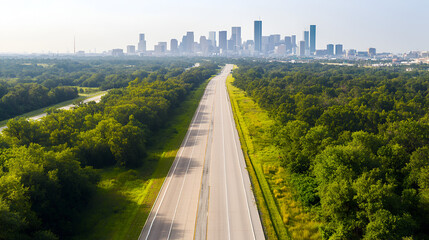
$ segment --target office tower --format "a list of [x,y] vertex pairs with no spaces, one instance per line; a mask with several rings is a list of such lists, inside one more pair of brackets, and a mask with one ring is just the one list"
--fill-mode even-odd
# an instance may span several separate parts
[[135,46],[133,45],[128,45],[127,48],[127,53],[130,54],[134,54],[136,49],[135,50]]
[[182,35],[182,42],[181,40],[179,48],[181,52],[186,52],[187,49],[186,48],[187,38],[185,34],[183,37]]
[[170,44],[170,51],[173,52],[177,52],[178,50],[178,40],[176,39],[171,39]]
[[270,35],[268,41],[268,51],[272,51],[276,48],[275,47],[279,45],[280,41],[280,35],[278,34],[273,34],[275,35]]
[[254,35],[255,51],[261,52],[262,50],[262,21],[254,21]]
[[327,47],[327,55],[329,55],[333,56],[334,54],[334,45],[332,44],[328,44]]
[[290,36],[286,36],[284,40],[285,42],[286,49],[286,53],[291,53],[292,51],[292,40]]
[[227,46],[229,48],[226,48],[230,51],[234,51],[234,47],[236,46],[235,44],[236,42],[232,39],[230,39],[226,42],[228,43]]
[[305,56],[306,45],[305,41],[300,41],[299,48],[300,56]]
[[219,48],[224,52],[228,51],[227,50],[227,31],[219,31]]
[[216,43],[216,33],[215,31],[211,31],[209,32],[209,36],[208,40],[210,41],[211,46],[215,47],[217,46]]
[[140,52],[145,52],[146,50],[146,45],[145,34],[139,34],[138,50]]
[[199,45],[201,52],[206,53],[208,53],[209,47],[210,46],[210,42],[205,36],[201,36],[200,38]]
[[124,52],[123,54],[123,49],[113,49],[111,53],[112,53],[113,56],[123,56]]
[[296,35],[292,35],[291,37],[292,43],[292,53],[295,54],[296,54],[297,43],[296,42]]
[[368,51],[368,55],[372,57],[376,56],[376,48],[369,48]]
[[285,44],[278,44],[280,45],[276,46],[275,51],[276,54],[281,55],[285,55],[286,53],[286,48]]
[[154,46],[154,51],[157,53],[165,53],[167,49],[167,42],[158,42],[158,44]]
[[357,55],[357,51],[354,49],[349,49],[346,53],[346,57],[355,57]]
[[195,52],[194,51],[194,32],[187,32],[186,38],[186,42],[185,46],[186,52],[191,53]]
[[262,52],[267,53],[269,46],[269,36],[262,36]]
[[303,36],[304,38],[306,51],[309,50],[309,31],[304,31],[304,36]]
[[236,51],[241,49],[242,40],[241,39],[241,27],[233,27],[232,26],[231,41],[232,39],[233,49],[231,49]]
[[315,53],[316,49],[316,25],[310,25],[310,54],[311,54]]
[[254,48],[254,40],[247,40],[243,45],[243,49],[247,50],[251,50],[253,46],[253,50]]
[[338,56],[342,56],[343,54],[343,45],[341,44],[336,44],[335,47],[335,55]]

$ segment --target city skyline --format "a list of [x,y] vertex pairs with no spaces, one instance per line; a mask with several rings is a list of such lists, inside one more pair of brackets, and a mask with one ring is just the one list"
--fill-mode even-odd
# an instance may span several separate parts
[[57,52],[66,53],[73,53],[73,39],[76,38],[76,49],[88,52],[100,52],[115,48],[124,48],[131,44],[138,46],[134,36],[139,33],[146,33],[147,49],[153,49],[158,42],[179,39],[183,32],[194,31],[196,40],[201,36],[208,36],[209,31],[227,30],[229,40],[231,26],[242,26],[242,40],[253,39],[253,20],[261,19],[264,23],[262,35],[280,34],[283,36],[298,35],[297,42],[301,40],[301,32],[311,24],[317,25],[317,49],[332,43],[342,43],[345,48],[365,49],[372,46],[383,52],[405,52],[413,50],[429,50],[427,42],[429,32],[425,31],[429,25],[429,16],[424,12],[429,6],[429,2],[413,0],[406,2],[380,0],[375,2],[364,0],[344,3],[338,0],[320,3],[314,0],[298,1],[267,1],[260,3],[253,0],[229,2],[222,0],[217,3],[202,2],[186,0],[179,3],[168,0],[163,1],[160,7],[156,1],[141,2],[132,0],[127,0],[120,4],[110,1],[102,1],[96,0],[89,2],[81,0],[70,2],[47,0],[37,2],[25,1],[2,3],[0,10],[0,52],[5,53]]

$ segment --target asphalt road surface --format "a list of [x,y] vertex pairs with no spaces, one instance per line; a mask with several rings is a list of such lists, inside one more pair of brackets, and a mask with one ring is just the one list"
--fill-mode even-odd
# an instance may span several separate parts
[[232,69],[233,65],[226,65],[220,74],[211,80],[207,87],[188,130],[187,134],[159,193],[148,218],[139,237],[140,240],[153,239],[207,239],[236,240],[265,239],[259,215],[252,191],[249,178],[234,121],[225,83],[227,77]]

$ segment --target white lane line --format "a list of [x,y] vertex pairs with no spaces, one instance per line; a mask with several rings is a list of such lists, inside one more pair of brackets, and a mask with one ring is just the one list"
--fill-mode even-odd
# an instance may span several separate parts
[[[191,154],[189,159],[187,167],[182,184],[179,194],[178,198],[174,212],[173,218],[172,218],[170,226],[169,231],[167,238],[167,240],[171,238],[170,237],[172,230],[173,225],[177,211],[178,207],[181,197],[186,180],[188,173],[189,167],[193,156],[194,150],[197,145],[194,144],[194,146],[192,148]],[[196,134],[195,138],[197,138],[202,124],[200,123],[198,128]],[[205,110],[206,106],[205,104],[203,109]],[[207,99],[206,102],[208,102],[208,98],[205,99]],[[201,111],[203,111],[202,109]],[[196,139],[195,140],[196,142]]]
[[[173,177],[178,164],[182,157],[183,152],[186,145],[188,141],[190,133],[188,130],[184,145],[183,146],[180,150],[179,158],[178,159],[172,173],[170,174],[168,183],[167,183],[165,191],[164,190],[163,195],[153,218],[149,228],[148,233],[145,239],[147,240],[149,236],[155,220],[158,214],[160,208],[164,200],[164,198],[168,189],[170,184]],[[200,111],[202,104],[200,103],[197,109],[197,113],[191,123],[191,125],[193,125],[197,119],[199,114],[200,114]],[[159,196],[158,194],[156,201],[155,199],[155,203],[156,203]],[[156,205],[154,204],[152,208]],[[162,189],[163,186],[160,188]],[[142,233],[140,234],[143,234],[143,230]],[[206,94],[205,92],[204,95]]]
[[230,226],[229,212],[228,199],[228,189],[227,185],[226,166],[225,144],[224,129],[224,124],[223,120],[224,120],[223,116],[222,97],[222,91],[220,91],[221,97],[221,102],[220,100],[221,109],[220,107],[221,113],[222,132],[222,138],[223,156],[223,162],[225,185],[225,194],[226,206],[227,220],[228,238],[229,239],[231,239]]
[[[253,237],[253,239],[256,239],[256,237],[252,220],[250,210],[248,198],[245,188],[244,180],[242,170],[240,163],[240,158],[239,158],[237,141],[236,141],[234,128],[232,122],[233,115],[229,118],[230,122],[229,120],[233,133],[232,137],[233,135],[234,144],[236,152],[237,161],[240,171],[241,178],[242,182],[242,187],[246,200],[247,205],[248,215],[252,229]],[[232,107],[231,110],[232,112]]]

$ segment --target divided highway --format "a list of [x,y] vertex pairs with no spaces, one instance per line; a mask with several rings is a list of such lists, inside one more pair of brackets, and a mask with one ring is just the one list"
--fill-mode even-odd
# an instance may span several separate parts
[[264,234],[257,209],[239,140],[225,83],[227,77],[232,69],[233,65],[226,65],[220,74],[210,81],[201,100],[181,147],[166,178],[138,240],[155,239],[246,239],[264,239]]

